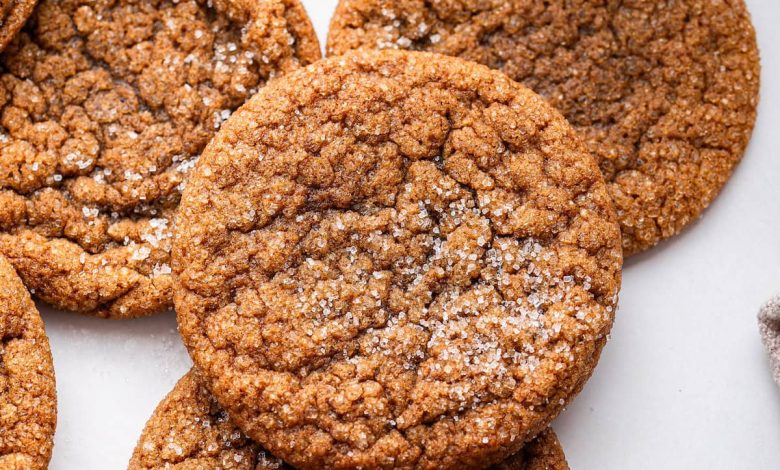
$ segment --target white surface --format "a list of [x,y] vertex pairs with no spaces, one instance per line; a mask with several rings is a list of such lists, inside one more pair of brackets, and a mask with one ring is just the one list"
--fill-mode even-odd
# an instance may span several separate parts
[[[762,101],[758,125],[749,152],[725,191],[701,221],[675,240],[627,263],[617,323],[598,370],[580,397],[555,424],[573,469],[780,469],[780,390],[773,384],[757,332],[756,313],[761,304],[780,289],[780,131],[780,3],[775,0],[748,0],[758,32],[763,62]],[[173,313],[131,322],[110,322],[48,311],[44,314],[53,349],[59,392],[59,419],[52,469],[124,469],[144,424],[156,405],[191,364],[176,332]],[[323,40],[337,0],[304,0]]]

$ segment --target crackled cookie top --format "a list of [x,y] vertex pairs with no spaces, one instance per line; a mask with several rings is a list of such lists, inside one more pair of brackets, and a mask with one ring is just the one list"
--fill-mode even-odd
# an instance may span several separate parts
[[320,53],[312,27],[298,0],[217,0],[212,2],[158,0],[102,2],[43,0],[20,37],[7,49],[0,64],[0,253],[6,254],[35,294],[59,308],[118,318],[132,317],[156,312],[172,304],[169,256],[173,214],[187,174],[205,146],[232,111],[276,75],[317,59]]
[[0,52],[4,49],[20,30],[24,25],[26,21],[31,14],[38,0],[0,0]]
[[175,295],[180,331],[210,390],[246,433],[292,465],[304,468],[338,467],[457,468],[483,467],[506,459],[546,426],[589,376],[611,326],[620,280],[620,233],[603,178],[579,138],[560,115],[530,90],[483,66],[447,57],[413,53],[366,51],[318,63],[270,84],[238,111],[208,146],[183,196],[174,251]]
[[572,123],[595,155],[606,178],[621,223],[625,255],[640,252],[677,233],[697,218],[723,187],[746,149],[755,121],[760,78],[759,59],[754,30],[743,0],[681,0],[677,1],[531,0],[341,0],[331,26],[328,46],[331,55],[362,47],[424,50],[467,58],[503,71],[542,95]]
[[51,354],[43,323],[26,289],[8,261],[0,255],[0,469],[16,470],[45,469],[50,459],[56,422],[56,395],[54,373]]
[[[252,441],[230,420],[229,416],[202,384],[194,370],[183,377],[171,392],[159,405],[147,423],[129,464],[129,470],[183,470],[187,469],[212,470],[256,470],[293,469],[282,461],[274,457]],[[549,428],[505,463],[494,466],[494,470],[568,470],[564,454],[555,434]]]

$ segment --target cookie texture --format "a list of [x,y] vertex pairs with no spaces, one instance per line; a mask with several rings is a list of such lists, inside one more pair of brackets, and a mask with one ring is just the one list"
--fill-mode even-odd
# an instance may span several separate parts
[[31,14],[38,0],[0,0],[0,52],[3,50],[21,29]]
[[302,6],[295,0],[216,0],[212,2],[158,0],[102,2],[44,0],[40,4],[25,29],[4,54],[0,66],[0,253],[7,255],[29,288],[39,297],[61,309],[114,318],[134,317],[158,312],[172,305],[172,285],[169,262],[173,214],[188,172],[207,143],[231,112],[273,77],[319,58],[317,38]]
[[483,468],[506,459],[547,426],[589,377],[613,321],[622,264],[619,227],[602,176],[580,139],[560,114],[525,87],[481,65],[438,55],[392,51],[364,51],[318,63],[271,83],[234,114],[207,148],[184,193],[174,247],[175,301],[181,334],[209,389],[248,435],[279,457],[299,468]]
[[549,428],[544,431],[536,438],[524,447],[521,452],[512,457],[505,462],[494,466],[492,470],[570,470],[565,457],[564,452],[557,437],[553,431]]
[[596,157],[606,178],[620,220],[626,256],[642,251],[676,234],[699,217],[724,186],[747,147],[755,121],[760,79],[759,55],[754,30],[743,0],[690,0],[668,1],[638,0],[432,0],[341,0],[332,23],[328,45],[329,54],[336,55],[354,48],[394,48],[430,51],[467,58],[503,71],[542,95],[572,123]]
[[244,433],[230,421],[228,413],[224,411],[198,379],[196,371],[192,370],[183,377],[165,399],[160,403],[147,423],[131,459],[128,470],[183,470],[187,469],[214,470],[266,470],[291,468],[246,437]]
[[[168,396],[160,403],[144,429],[129,465],[129,470],[182,470],[186,469],[213,470],[256,470],[293,469],[289,465],[272,456],[246,437],[243,432],[230,421],[228,413],[224,411],[202,384],[193,370],[183,377]],[[563,451],[553,431],[548,429],[506,462],[493,467],[494,470],[569,470]]]
[[43,322],[28,293],[9,262],[0,255],[0,470],[35,470],[46,469],[51,455],[56,422],[56,396],[54,372],[49,345]]

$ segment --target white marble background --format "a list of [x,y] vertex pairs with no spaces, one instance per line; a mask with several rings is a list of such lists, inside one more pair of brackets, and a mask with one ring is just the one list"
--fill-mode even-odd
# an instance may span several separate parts
[[[757,332],[756,313],[761,304],[780,289],[780,46],[780,3],[776,0],[747,0],[756,23],[763,60],[763,87],[759,121],[749,152],[727,188],[703,218],[682,236],[628,262],[617,323],[598,370],[582,394],[555,424],[573,470],[676,469],[780,469],[780,390],[773,384]],[[51,469],[105,470],[125,468],[143,426],[156,405],[191,364],[178,336],[173,313],[131,322],[109,322],[43,309],[53,349],[59,393],[59,421]],[[336,0],[304,0],[323,41]]]

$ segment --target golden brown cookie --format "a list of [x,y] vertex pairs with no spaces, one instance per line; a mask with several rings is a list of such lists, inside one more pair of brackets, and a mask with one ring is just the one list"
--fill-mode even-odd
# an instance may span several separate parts
[[620,233],[604,180],[580,139],[562,116],[527,88],[488,68],[458,59],[428,54],[365,51],[321,62],[272,83],[239,109],[207,147],[183,196],[174,250],[175,300],[181,334],[207,385],[238,425],[273,454],[298,467],[481,468],[504,460],[547,426],[589,376],[611,326],[620,282],[621,259]]
[[9,262],[0,255],[0,470],[36,470],[46,468],[51,455],[56,421],[56,396],[54,372],[48,339],[45,333],[43,322],[29,294]]
[[333,56],[358,47],[424,50],[462,57],[499,69],[538,92],[563,113],[584,138],[606,178],[621,222],[625,255],[641,252],[676,234],[699,217],[723,187],[746,149],[756,117],[760,74],[759,56],[753,26],[743,0],[682,0],[673,2],[648,0],[469,0],[447,1],[400,0],[341,0],[331,26],[328,49]]
[[38,6],[27,27],[2,56],[0,76],[0,248],[35,294],[58,308],[114,318],[127,318],[158,312],[173,304],[169,259],[173,217],[187,173],[224,120],[269,79],[317,59],[321,53],[312,26],[298,0],[123,0],[99,3],[76,0],[45,0]]
[[[293,469],[288,465],[274,457],[247,438],[241,430],[230,421],[229,416],[202,385],[194,370],[184,376],[170,393],[158,406],[146,425],[129,464],[128,470],[183,470],[187,469],[212,470],[254,470]],[[493,470],[569,470],[563,451],[553,431],[548,429],[506,462],[495,466]]]

